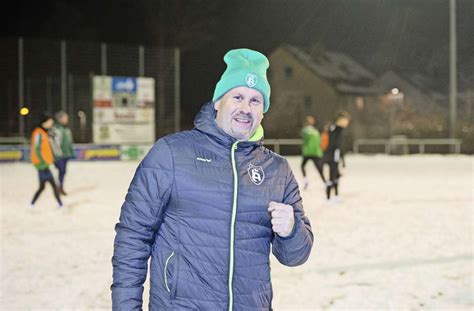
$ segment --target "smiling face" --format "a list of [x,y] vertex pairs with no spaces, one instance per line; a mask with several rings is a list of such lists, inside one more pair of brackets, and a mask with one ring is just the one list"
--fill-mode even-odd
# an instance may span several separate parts
[[238,140],[248,140],[253,134],[260,124],[263,118],[264,103],[264,99],[261,93],[257,90],[246,87],[237,87],[227,92],[222,98],[214,103],[214,107],[217,111],[216,122],[218,126],[224,130],[228,134]]

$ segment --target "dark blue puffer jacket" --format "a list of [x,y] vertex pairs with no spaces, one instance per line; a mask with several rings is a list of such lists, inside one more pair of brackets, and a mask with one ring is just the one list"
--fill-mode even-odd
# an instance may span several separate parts
[[[150,272],[151,284],[149,310],[270,310],[272,297],[269,257],[271,246],[273,254],[283,265],[294,266],[304,263],[310,255],[313,237],[309,220],[305,217],[297,183],[286,160],[262,146],[263,131],[261,127],[251,141],[239,142],[221,130],[214,121],[216,113],[212,103],[207,103],[195,119],[195,129],[166,136],[158,141],[140,164],[131,183],[121,210],[120,221],[116,226],[116,235],[114,245],[112,298],[114,310],[138,310],[142,308],[143,285],[147,274],[147,260],[151,255]],[[294,206],[295,226],[290,236],[282,238],[272,232],[271,219],[267,210],[270,200]]]

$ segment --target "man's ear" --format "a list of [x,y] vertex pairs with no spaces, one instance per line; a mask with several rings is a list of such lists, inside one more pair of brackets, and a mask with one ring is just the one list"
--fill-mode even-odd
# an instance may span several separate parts
[[214,108],[215,110],[219,110],[220,109],[220,105],[221,101],[220,98],[218,101],[214,102]]

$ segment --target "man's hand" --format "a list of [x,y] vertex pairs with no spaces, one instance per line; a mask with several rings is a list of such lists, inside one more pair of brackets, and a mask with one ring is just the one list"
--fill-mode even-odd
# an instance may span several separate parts
[[268,211],[270,212],[271,218],[272,227],[273,231],[281,237],[285,237],[289,236],[292,232],[294,225],[294,211],[292,206],[287,204],[279,203],[272,201],[269,204]]

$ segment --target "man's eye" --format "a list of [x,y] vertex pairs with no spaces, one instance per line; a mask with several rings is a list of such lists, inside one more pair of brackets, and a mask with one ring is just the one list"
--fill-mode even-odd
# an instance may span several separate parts
[[242,97],[240,96],[234,96],[234,99],[238,100],[238,101],[242,100]]
[[253,98],[251,102],[253,102],[251,103],[257,105],[261,103],[262,102],[258,99],[254,98],[254,100]]

